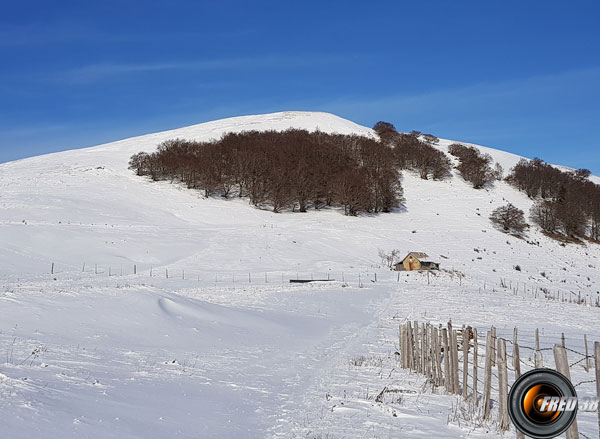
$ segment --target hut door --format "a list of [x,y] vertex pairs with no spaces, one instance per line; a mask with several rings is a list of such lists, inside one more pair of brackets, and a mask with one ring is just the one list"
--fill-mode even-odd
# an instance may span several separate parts
[[412,259],[410,260],[409,261],[409,271],[413,271],[414,269],[413,263]]

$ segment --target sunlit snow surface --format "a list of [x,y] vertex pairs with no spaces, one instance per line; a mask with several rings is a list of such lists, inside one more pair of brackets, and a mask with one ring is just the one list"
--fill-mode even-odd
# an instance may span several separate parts
[[[153,151],[159,142],[172,138],[208,140],[228,131],[296,128],[373,135],[371,130],[327,113],[288,112],[227,119],[90,148],[42,156],[0,165],[0,436],[14,438],[325,437],[497,437],[493,422],[479,426],[456,417],[457,397],[421,389],[425,379],[400,369],[395,357],[398,325],[407,320],[474,325],[482,335],[493,324],[501,336],[512,339],[512,328],[517,325],[523,346],[534,346],[534,328],[539,328],[543,347],[551,347],[564,331],[568,347],[582,353],[584,332],[590,341],[600,341],[600,308],[545,300],[531,292],[541,287],[573,298],[580,293],[589,301],[598,299],[600,246],[593,244],[561,246],[532,228],[525,241],[499,232],[488,223],[491,210],[510,201],[527,212],[532,200],[501,181],[488,190],[473,190],[458,176],[439,182],[425,181],[406,171],[403,176],[406,207],[390,214],[350,218],[335,210],[275,214],[249,206],[245,200],[203,199],[202,194],[165,182],[153,183],[127,170],[128,157],[139,151]],[[425,252],[446,269],[465,273],[464,280],[446,273],[436,277],[415,273],[396,275],[380,265],[377,248]],[[591,437],[598,435],[594,413],[579,415],[580,431]],[[507,170],[521,157],[481,147]],[[402,397],[375,403],[375,397],[385,387],[401,390]],[[571,371],[575,383],[593,379],[579,362]],[[289,284],[289,278],[336,279],[331,283]],[[580,396],[593,395],[593,382],[577,386]],[[532,352],[522,346],[521,355],[527,363]],[[547,365],[552,366],[550,351],[544,351]],[[442,140],[439,147],[444,151],[451,142]],[[571,364],[582,357],[570,352]]]

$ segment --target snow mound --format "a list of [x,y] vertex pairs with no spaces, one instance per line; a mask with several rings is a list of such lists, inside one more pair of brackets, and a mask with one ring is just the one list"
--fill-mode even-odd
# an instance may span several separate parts
[[162,297],[158,299],[158,306],[163,313],[172,318],[189,321],[199,325],[210,327],[217,325],[233,326],[240,328],[260,328],[272,330],[281,330],[283,327],[259,315],[254,311],[234,309],[224,306],[201,301],[192,301],[181,298],[172,298]]

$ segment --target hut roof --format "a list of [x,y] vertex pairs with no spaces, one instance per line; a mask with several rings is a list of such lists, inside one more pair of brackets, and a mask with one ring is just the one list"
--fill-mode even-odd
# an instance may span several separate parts
[[409,257],[411,256],[415,258],[420,260],[424,258],[426,258],[429,256],[425,253],[419,252],[410,252],[401,262],[401,263]]

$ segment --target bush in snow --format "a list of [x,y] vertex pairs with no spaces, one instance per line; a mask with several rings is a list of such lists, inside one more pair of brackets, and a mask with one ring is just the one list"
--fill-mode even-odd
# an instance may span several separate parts
[[528,227],[524,217],[524,212],[513,205],[509,203],[494,210],[490,216],[491,222],[506,232],[521,233]]
[[475,189],[481,189],[486,185],[493,182],[497,177],[497,172],[491,168],[492,158],[487,154],[481,154],[477,149],[473,147],[456,143],[449,146],[448,151],[450,154],[458,158],[459,162],[457,168],[461,175],[466,181],[470,182]]
[[379,136],[382,142],[392,147],[393,154],[396,166],[401,169],[413,170],[419,173],[420,177],[424,179],[431,178],[435,180],[439,180],[444,178],[449,175],[451,168],[451,162],[447,156],[441,151],[432,146],[439,142],[438,138],[430,134],[423,134],[415,130],[409,134],[398,133],[392,124],[385,122],[378,122],[373,128]]

